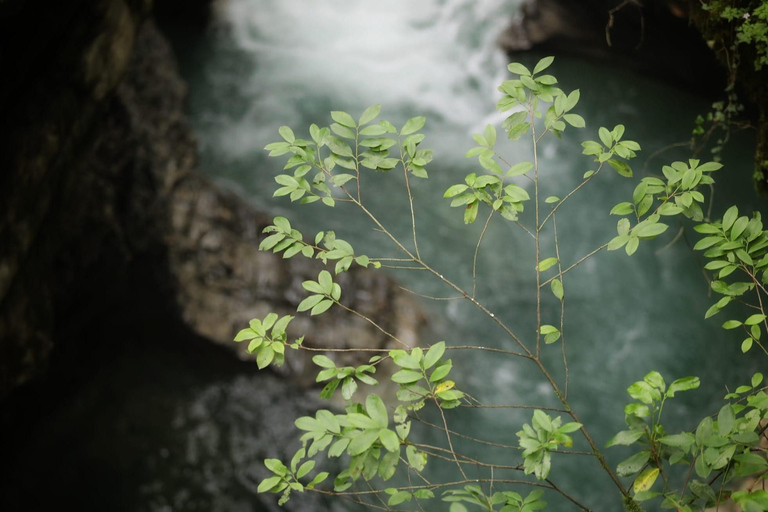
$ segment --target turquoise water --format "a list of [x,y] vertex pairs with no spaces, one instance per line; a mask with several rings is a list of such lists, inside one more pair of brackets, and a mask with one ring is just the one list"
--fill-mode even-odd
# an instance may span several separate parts
[[[414,184],[420,253],[444,276],[465,288],[472,288],[472,256],[483,223],[464,227],[460,211],[449,207],[441,192],[479,166],[462,156],[473,145],[470,134],[502,119],[494,110],[497,84],[505,78],[507,58],[493,45],[497,35],[509,22],[517,1],[394,1],[372,7],[364,3],[233,0],[222,4],[215,27],[202,43],[182,54],[182,67],[191,88],[191,119],[201,141],[201,169],[273,215],[287,215],[305,235],[331,228],[365,254],[394,253],[385,238],[365,219],[342,207],[331,210],[316,204],[299,207],[271,197],[283,160],[266,158],[263,146],[278,139],[277,127],[286,124],[305,136],[304,126],[329,123],[328,110],[345,110],[357,116],[368,104],[383,103],[383,116],[397,124],[414,115],[428,116],[424,146],[436,150],[429,181]],[[669,246],[678,229],[673,225],[668,233],[645,245],[630,259],[622,252],[600,253],[566,276],[565,332],[572,403],[600,446],[623,427],[624,388],[654,368],[669,381],[688,375],[702,376],[702,389],[680,397],[665,413],[674,430],[693,426],[703,411],[714,412],[726,386],[734,387],[752,373],[737,373],[739,335],[717,328],[724,318],[701,320],[711,301],[690,233]],[[633,166],[638,177],[659,173],[662,164],[687,156],[679,149],[651,159],[647,158],[671,143],[688,140],[694,116],[707,110],[709,101],[617,68],[558,58],[552,69],[565,89],[581,88],[582,99],[577,111],[587,119],[587,130],[569,130],[561,141],[549,140],[540,147],[542,195],[564,195],[578,184],[592,163],[581,155],[580,140],[596,137],[597,126],[627,125],[626,137],[640,142],[644,150]],[[528,340],[535,328],[534,254],[531,240],[515,225],[500,221],[491,224],[478,256],[477,299]],[[562,261],[568,265],[615,236],[615,221],[607,215],[613,205],[630,198],[635,182],[606,171],[562,208],[557,217]],[[485,404],[555,404],[550,389],[530,362],[488,354],[463,352],[456,359],[456,383]],[[514,348],[498,328],[467,301],[423,301],[431,328],[427,344],[444,338],[448,343]],[[606,497],[613,486],[591,458],[580,456],[556,457],[552,476],[579,499],[599,510],[618,510],[618,503]],[[401,175],[394,173],[365,176],[364,193],[367,204],[393,233],[410,242],[410,218]],[[729,146],[723,171],[718,173],[715,212],[736,201],[744,212],[756,207],[750,180],[751,141],[746,136]],[[531,411],[487,409],[451,411],[451,429],[514,445],[516,433]],[[449,297],[447,286],[423,273],[393,272],[394,276],[417,293]],[[519,456],[462,444],[459,448],[502,464],[519,464]],[[544,359],[562,383],[562,356],[558,344],[544,347]],[[521,141],[501,150],[510,162],[531,159],[531,144]],[[557,323],[557,303],[546,298],[542,309],[546,323]],[[613,464],[626,454],[619,449],[607,451]],[[554,256],[552,242],[544,242],[543,255]],[[531,211],[525,212],[521,222],[532,225]],[[525,55],[521,61],[532,64],[539,56]],[[447,468],[442,476],[455,479],[454,468]],[[486,470],[477,469],[474,476],[490,478]]]

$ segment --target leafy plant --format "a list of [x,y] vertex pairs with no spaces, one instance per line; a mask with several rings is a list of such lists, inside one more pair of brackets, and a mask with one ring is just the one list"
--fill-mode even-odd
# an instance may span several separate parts
[[[330,476],[325,471],[311,476],[320,455],[340,459],[341,469],[322,492],[340,494],[355,502],[387,510],[412,502],[423,511],[422,503],[440,493],[452,512],[472,510],[528,512],[544,508],[543,491],[560,494],[579,510],[591,510],[574,495],[551,477],[559,454],[580,453],[594,457],[613,483],[627,510],[636,511],[647,505],[693,512],[732,499],[748,511],[768,510],[768,494],[753,485],[735,493],[728,485],[734,478],[749,477],[760,483],[768,468],[763,438],[768,404],[761,373],[725,397],[728,402],[714,415],[705,417],[691,431],[668,434],[661,417],[669,399],[700,386],[698,377],[681,377],[668,385],[659,373],[651,372],[627,389],[633,401],[624,408],[627,429],[616,434],[605,446],[636,446],[637,451],[613,469],[606,460],[600,442],[594,439],[568,399],[568,372],[560,383],[542,355],[548,346],[560,343],[565,367],[568,363],[563,345],[565,275],[599,251],[623,249],[628,256],[669,228],[669,219],[682,216],[697,224],[695,230],[705,236],[694,246],[709,260],[705,268],[715,273],[711,290],[722,296],[706,313],[707,317],[720,313],[732,302],[743,302],[755,309],[747,318],[725,321],[724,329],[743,328],[747,337],[741,347],[744,353],[757,347],[768,355],[760,339],[767,325],[763,303],[768,279],[768,238],[759,215],[740,216],[734,206],[721,219],[711,220],[703,205],[721,164],[692,159],[663,166],[659,175],[641,178],[630,200],[618,203],[609,213],[619,216],[616,236],[583,257],[560,254],[556,223],[558,209],[608,168],[628,179],[634,176],[629,163],[641,146],[625,137],[625,126],[597,129],[598,140],[585,140],[582,153],[595,164],[575,188],[559,197],[541,197],[538,152],[542,138],[585,127],[586,121],[576,113],[580,91],[563,92],[554,76],[544,73],[554,60],[548,56],[530,70],[517,62],[508,68],[517,77],[501,83],[498,109],[507,115],[501,126],[509,141],[530,137],[534,161],[509,163],[499,151],[497,127],[488,125],[466,157],[477,158],[483,172],[468,174],[462,183],[451,185],[443,195],[462,211],[465,224],[475,222],[480,214],[486,218],[475,256],[493,218],[513,223],[530,236],[535,252],[535,332],[516,332],[476,298],[474,288],[468,291],[453,283],[420,256],[410,180],[425,179],[432,152],[422,148],[424,117],[413,117],[399,129],[387,121],[376,121],[381,106],[368,107],[358,119],[344,112],[331,112],[334,123],[327,127],[309,126],[310,140],[299,139],[288,126],[278,130],[284,140],[267,145],[271,156],[290,155],[276,193],[302,203],[321,202],[329,208],[341,203],[357,208],[402,254],[397,258],[359,255],[348,242],[338,239],[332,231],[318,233],[312,245],[282,217],[275,218],[260,249],[320,260],[338,275],[354,266],[420,269],[434,276],[483,313],[506,333],[510,347],[503,349],[435,343],[412,347],[391,336],[402,348],[383,350],[363,365],[339,367],[329,355],[315,355],[318,382],[327,382],[320,395],[328,399],[340,388],[347,405],[343,412],[326,409],[296,420],[302,443],[288,466],[272,458],[264,462],[273,475],[260,483],[259,492],[282,493],[281,504],[294,492],[314,490]],[[452,408],[483,408],[482,402],[461,390],[461,384],[450,379],[454,361],[446,355],[458,350],[490,350],[502,357],[520,358],[533,364],[561,408],[534,407],[530,423],[521,424],[516,445],[492,443],[477,433],[459,433],[450,427]],[[400,167],[412,223],[412,240],[400,240],[367,208],[362,195],[367,172],[391,172]],[[284,333],[292,317],[271,314],[237,334],[236,341],[249,341],[260,368],[284,363],[285,348],[306,349],[300,340],[289,344]],[[320,271],[317,280],[302,283],[308,293],[296,310],[318,316],[335,305],[363,317],[343,302],[341,289],[330,270]],[[452,440],[458,436],[472,442],[490,444],[507,453],[504,463],[476,460],[456,449]],[[387,403],[376,392],[376,370],[383,363],[395,368],[389,379],[398,386],[395,402]],[[429,462],[456,467],[457,480],[435,481],[422,474]],[[426,445],[411,428],[414,420],[438,431],[446,445]],[[541,305],[548,288],[559,305],[560,322],[546,323]],[[470,478],[464,468],[489,468],[492,478]],[[428,407],[440,417],[440,425],[427,422],[419,412]],[[544,257],[542,240],[553,241],[556,255]],[[588,447],[588,452],[571,452],[575,435]],[[533,224],[520,221],[525,208],[533,209]],[[359,384],[364,386],[365,401],[357,402]],[[535,488],[524,497],[517,491],[526,486]],[[530,182],[531,193],[520,184]]]

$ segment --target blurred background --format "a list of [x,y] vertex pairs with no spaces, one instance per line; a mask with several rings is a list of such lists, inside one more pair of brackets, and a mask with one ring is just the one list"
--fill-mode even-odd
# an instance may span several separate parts
[[[539,146],[543,195],[562,196],[579,184],[593,162],[581,154],[581,140],[597,138],[597,127],[621,125],[644,149],[633,164],[636,178],[661,174],[661,166],[690,156],[695,118],[707,115],[731,82],[745,105],[738,126],[754,125],[764,108],[753,93],[763,76],[733,76],[720,62],[710,34],[702,38],[699,2],[580,0],[389,0],[384,2],[280,0],[81,0],[63,3],[38,0],[0,1],[0,110],[3,123],[0,164],[0,509],[42,510],[67,504],[85,511],[278,511],[275,495],[256,495],[265,457],[289,458],[300,445],[292,420],[321,406],[308,357],[299,354],[283,369],[261,371],[231,339],[251,318],[290,313],[305,296],[300,282],[316,276],[320,265],[257,252],[261,229],[281,214],[308,237],[329,228],[367,255],[396,255],[386,239],[349,208],[294,204],[272,196],[283,159],[269,159],[262,147],[279,139],[277,128],[286,124],[304,138],[310,123],[329,125],[331,109],[358,115],[369,105],[382,103],[382,117],[400,125],[413,116],[427,116],[423,147],[435,150],[429,180],[413,183],[421,255],[439,271],[462,287],[472,288],[472,257],[483,224],[467,226],[441,194],[479,166],[463,154],[474,145],[471,135],[504,120],[495,110],[498,84],[508,77],[507,64],[514,60],[530,66],[546,55],[557,56],[551,70],[565,91],[579,89],[586,130],[571,129]],[[712,300],[691,230],[679,224],[629,258],[621,251],[600,253],[566,276],[565,332],[572,403],[600,446],[622,427],[626,387],[654,369],[670,381],[691,374],[702,378],[702,389],[678,397],[665,411],[671,430],[691,429],[702,415],[717,411],[723,395],[759,370],[759,359],[741,355],[739,333],[718,329],[724,318],[702,319]],[[435,342],[508,348],[509,340],[468,302],[424,300],[420,295],[450,297],[450,289],[423,273],[356,269],[339,277],[345,300],[402,338],[424,346]],[[534,252],[528,236],[512,223],[491,222],[478,257],[477,299],[518,332],[535,331]],[[610,207],[631,197],[636,182],[607,171],[564,206],[557,217],[562,259],[568,265],[615,236]],[[533,365],[482,353],[462,353],[454,371],[458,386],[486,404],[557,405]],[[723,153],[712,210],[715,218],[733,203],[744,213],[766,209],[753,175],[765,128],[732,129]],[[298,314],[291,333],[315,347],[388,347],[389,341],[367,323],[334,310],[316,319]],[[552,477],[590,507],[618,511],[610,481],[590,457],[556,457]],[[411,221],[401,176],[394,172],[366,177],[366,204],[392,232],[409,241]],[[512,444],[527,410],[452,410],[452,429]],[[342,501],[301,494],[286,504],[286,510],[356,510]],[[500,147],[508,162],[531,160],[531,144],[523,140]],[[518,457],[465,445],[460,450],[497,463],[519,464]],[[560,348],[547,346],[543,356],[563,381]],[[557,303],[546,299],[543,316],[557,322]],[[607,451],[613,465],[630,454],[617,447]],[[430,468],[433,478],[451,478],[451,469]],[[443,441],[428,428],[423,434],[435,444]],[[554,246],[547,241],[543,254],[554,257]],[[554,510],[566,505],[548,494]]]

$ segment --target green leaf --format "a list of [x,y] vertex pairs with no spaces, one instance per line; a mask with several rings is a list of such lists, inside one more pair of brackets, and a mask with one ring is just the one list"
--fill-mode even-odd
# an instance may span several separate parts
[[585,128],[585,120],[580,115],[574,114],[565,114],[563,117],[570,125],[576,128]]
[[633,485],[633,489],[636,494],[645,491],[649,490],[653,485],[658,477],[660,472],[659,468],[649,468],[641,473],[634,481]]
[[685,391],[689,390],[696,389],[700,386],[700,381],[698,377],[692,376],[681,378],[671,383],[667,391],[667,397],[674,397],[676,392]]
[[543,57],[535,66],[534,69],[533,74],[537,74],[549,67],[554,61],[554,56]]
[[634,208],[631,202],[622,202],[613,207],[610,212],[611,215],[626,215],[630,214],[634,212]]
[[392,375],[391,380],[394,382],[402,384],[407,384],[419,381],[424,377],[421,373],[416,371],[404,369],[399,371]]
[[513,141],[518,139],[524,135],[528,132],[531,126],[529,122],[524,122],[513,126],[509,129],[508,136],[509,140]]
[[366,398],[366,410],[371,419],[375,421],[378,426],[382,428],[386,428],[388,424],[388,416],[386,407],[381,399],[378,395],[372,394]]
[[264,346],[259,352],[257,356],[257,365],[260,370],[266,367],[273,361],[275,353],[271,346]]
[[313,316],[322,314],[330,308],[334,303],[332,300],[327,299],[321,301],[314,306],[311,310],[310,314]]
[[313,308],[324,299],[324,295],[311,295],[306,298],[298,305],[297,310],[299,312],[307,311]]
[[414,447],[410,445],[406,448],[406,454],[408,462],[412,467],[418,471],[422,471],[426,465],[427,461],[427,456],[424,452],[420,452]]
[[257,489],[257,492],[260,493],[268,492],[278,485],[283,479],[279,476],[274,476],[261,481]]
[[340,434],[340,425],[338,420],[332,412],[325,410],[319,410],[316,415],[318,423],[324,428],[328,431],[336,434]]
[[689,433],[683,433],[679,434],[666,436],[659,438],[659,442],[666,445],[675,447],[680,448],[686,451],[695,444],[695,438],[693,434]]
[[731,404],[726,404],[719,410],[717,421],[717,428],[720,435],[724,437],[731,433],[735,424],[735,415]]
[[620,431],[607,442],[606,447],[609,447],[619,445],[627,446],[634,443],[643,436],[645,430],[635,429],[630,430]]
[[558,300],[563,300],[564,292],[562,282],[558,279],[554,279],[551,283],[551,288],[552,292]]
[[628,240],[626,245],[625,248],[626,253],[630,256],[635,253],[639,245],[639,238],[634,236]]
[[350,377],[346,377],[342,383],[342,395],[346,400],[350,400],[358,388],[358,386],[354,378]]
[[332,111],[331,116],[336,122],[346,127],[355,128],[356,124],[352,116],[345,112],[339,111]]
[[549,196],[545,199],[545,203],[552,204],[550,203],[555,203],[560,201],[560,198],[556,196]]
[[733,206],[728,209],[724,215],[722,225],[723,223],[723,228],[726,232],[730,230],[736,220],[738,216],[738,208],[735,206]]
[[445,351],[445,342],[441,341],[431,346],[425,355],[423,361],[423,368],[426,370],[430,368],[436,364],[440,359],[443,355]]
[[533,163],[529,162],[520,162],[510,167],[510,169],[506,171],[505,176],[508,177],[522,175],[526,173],[533,168]]
[[538,271],[543,272],[550,268],[558,263],[559,259],[552,257],[544,259],[540,262],[538,266]]
[[664,232],[668,229],[668,225],[661,223],[649,223],[647,224],[641,224],[635,227],[632,231],[635,236],[645,238],[656,236]]
[[620,236],[627,236],[630,230],[630,223],[628,219],[624,218],[625,219],[620,219],[617,224],[617,231]]
[[369,430],[364,430],[351,441],[347,450],[350,455],[358,455],[368,450],[377,440],[379,436],[379,430],[373,429]]
[[326,472],[320,472],[322,473],[318,473],[306,487],[309,489],[313,489],[312,488],[326,480],[330,473]]
[[410,492],[406,491],[398,491],[390,497],[387,502],[387,506],[395,506],[411,500],[412,496]]
[[742,322],[741,322],[737,320],[727,320],[722,326],[722,328],[728,330],[733,329],[742,325]]
[[745,325],[754,325],[762,323],[766,318],[766,315],[762,314],[754,314],[747,318],[744,322]]
[[479,203],[475,200],[467,205],[464,214],[464,223],[469,224],[473,223],[476,219],[478,212],[479,207]]
[[296,474],[297,478],[302,478],[308,474],[315,466],[315,460],[310,460],[303,463],[299,468]]
[[235,342],[240,342],[246,340],[250,340],[257,337],[259,335],[251,329],[247,328],[240,331],[238,333],[234,339]]
[[392,452],[399,452],[400,444],[399,438],[396,433],[390,430],[386,429],[381,429],[379,435],[379,439],[387,451]]
[[[378,104],[367,107],[362,114],[358,123],[360,127],[370,122],[374,119],[380,114],[381,108],[381,104]],[[382,134],[384,131],[382,128]]]
[[449,374],[452,367],[452,365],[449,360],[446,364],[442,364],[436,367],[436,369],[432,373],[429,378],[430,382],[437,382],[443,379]]
[[[330,127],[333,132],[337,135],[344,138],[354,140],[356,136],[355,130],[337,123],[333,123]],[[336,163],[344,167],[353,169],[356,167],[352,161],[349,165],[344,165],[345,161],[341,159],[337,159]]]
[[336,364],[331,359],[326,356],[322,355],[317,355],[312,358],[312,362],[318,366],[322,368],[336,368]]
[[599,137],[604,146],[610,148],[613,143],[611,132],[604,127],[599,127]]
[[519,63],[510,63],[508,66],[508,70],[513,73],[524,76],[530,76],[531,72],[523,65]]
[[486,141],[488,146],[492,147],[496,144],[497,135],[496,130],[494,126],[490,124],[488,124],[485,129],[484,133]]
[[443,197],[448,198],[453,197],[463,192],[469,188],[467,185],[461,184],[457,184],[448,188],[445,193]]
[[622,477],[630,476],[638,472],[643,468],[650,458],[650,451],[645,450],[635,454],[618,464],[617,469],[617,474]]
[[731,240],[735,240],[743,233],[747,226],[749,222],[748,217],[742,216],[736,220],[731,228],[731,232],[730,237]]
[[280,135],[284,138],[286,142],[291,143],[295,142],[295,136],[291,128],[287,126],[281,126],[278,131]]
[[403,127],[400,132],[400,136],[408,135],[422,129],[426,121],[425,117],[415,117],[408,120]]

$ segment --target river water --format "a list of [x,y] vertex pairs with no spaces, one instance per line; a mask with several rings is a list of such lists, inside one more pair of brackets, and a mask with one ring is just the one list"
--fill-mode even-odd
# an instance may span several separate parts
[[[518,1],[502,0],[389,1],[374,8],[365,3],[234,0],[225,3],[209,38],[183,56],[183,70],[192,88],[191,116],[202,145],[202,170],[272,213],[288,216],[307,234],[332,227],[366,254],[391,253],[383,236],[343,207],[332,211],[317,204],[298,208],[272,196],[273,178],[283,163],[266,158],[262,147],[277,139],[277,127],[287,124],[303,135],[310,122],[329,124],[328,110],[345,110],[357,116],[368,104],[383,103],[383,115],[396,124],[416,115],[428,116],[424,146],[436,150],[429,181],[414,184],[420,251],[444,276],[465,287],[471,287],[471,261],[481,224],[464,227],[460,211],[450,209],[440,193],[477,167],[462,156],[473,145],[470,134],[501,118],[494,111],[496,85],[505,78],[507,57],[495,47],[495,39],[510,20]],[[703,321],[703,313],[711,302],[699,263],[686,237],[667,247],[678,227],[674,225],[669,234],[643,246],[632,259],[620,252],[599,254],[566,277],[566,333],[572,402],[600,445],[623,426],[624,388],[654,368],[670,380],[692,374],[703,378],[701,390],[679,398],[666,414],[674,429],[689,426],[703,410],[712,411],[727,385],[732,387],[745,377],[734,369],[741,357],[734,336],[717,328],[722,319]],[[693,118],[708,108],[706,100],[612,66],[558,58],[552,69],[565,89],[582,89],[579,111],[587,120],[588,131],[568,131],[562,141],[549,141],[540,148],[543,195],[563,195],[578,184],[591,163],[580,154],[580,140],[596,137],[597,126],[627,125],[626,137],[639,141],[645,150],[635,165],[637,176],[659,173],[661,165],[687,154],[671,152],[649,161],[647,157],[671,143],[688,140]],[[534,256],[531,240],[514,225],[500,221],[490,226],[479,255],[478,299],[515,330],[527,336],[534,330]],[[567,265],[613,237],[615,221],[606,215],[613,204],[630,198],[634,182],[606,172],[557,215],[562,259]],[[456,377],[458,384],[486,404],[554,404],[550,391],[531,364],[480,353],[462,354]],[[434,338],[450,343],[509,347],[509,340],[467,301],[424,301]],[[397,235],[409,240],[410,220],[402,182],[394,175],[367,176],[369,206]],[[603,509],[611,485],[589,458],[558,457],[553,474],[589,505]],[[750,146],[748,140],[730,146],[717,195],[716,212],[732,201],[751,210]],[[491,409],[454,414],[451,425],[457,430],[508,443],[530,412]],[[394,276],[419,293],[446,297],[450,290],[436,280],[402,272]],[[531,144],[521,141],[502,150],[510,162],[531,159]],[[558,346],[545,347],[544,356],[562,382],[561,354]],[[545,300],[543,316],[556,324],[556,303]],[[618,462],[627,452],[608,450],[611,462]],[[543,254],[554,256],[552,242],[546,242]],[[540,56],[525,55],[520,59],[531,64]],[[489,454],[499,463],[514,461]]]
[[[494,112],[497,84],[506,77],[507,57],[494,45],[520,0],[391,0],[385,3],[287,0],[232,0],[220,3],[214,25],[204,39],[175,41],[182,68],[191,90],[190,116],[201,145],[201,170],[273,215],[287,215],[306,235],[330,227],[366,254],[392,253],[384,238],[346,208],[328,209],[316,204],[297,208],[271,196],[282,161],[268,159],[261,147],[278,139],[277,127],[287,124],[303,135],[310,122],[329,124],[329,110],[345,110],[357,116],[368,104],[382,103],[384,116],[396,124],[417,115],[428,116],[424,146],[436,150],[429,181],[413,184],[421,255],[449,279],[466,288],[472,286],[472,256],[482,223],[465,227],[459,210],[449,208],[441,192],[478,166],[462,156],[472,145],[471,134],[502,118]],[[668,247],[677,229],[643,246],[631,259],[622,252],[600,253],[567,276],[565,326],[572,403],[600,446],[623,427],[624,388],[654,368],[670,380],[691,374],[702,377],[702,389],[679,397],[665,412],[674,430],[692,426],[704,411],[715,412],[726,386],[735,387],[752,373],[737,373],[739,335],[717,328],[724,318],[702,321],[710,301],[700,263],[685,237]],[[236,370],[190,380],[205,358],[181,365],[165,355],[145,371],[171,374],[167,384],[153,389],[153,404],[167,411],[167,434],[161,421],[143,427],[157,437],[146,450],[153,463],[130,461],[146,473],[132,478],[143,483],[133,510],[275,510],[274,497],[253,495],[255,480],[263,476],[260,460],[299,438],[290,428],[293,418],[311,406],[300,393],[292,404],[271,403],[259,390],[284,385]],[[693,119],[709,107],[706,100],[615,67],[559,58],[551,69],[565,89],[581,88],[580,112],[589,128],[542,144],[540,156],[543,195],[564,195],[580,182],[591,161],[581,155],[581,138],[596,138],[597,126],[627,125],[626,137],[640,142],[644,150],[634,165],[638,177],[660,172],[661,163],[685,157],[682,151],[648,161],[648,156],[671,143],[688,140]],[[528,340],[535,327],[534,256],[531,240],[513,224],[491,223],[478,258],[477,299]],[[550,391],[531,364],[486,353],[463,353],[455,358],[455,382],[485,404],[555,405]],[[630,197],[635,183],[606,172],[562,209],[557,218],[562,259],[568,265],[615,235],[615,218],[607,217],[611,206]],[[503,333],[466,301],[421,301],[430,321],[428,344],[437,341],[511,348]],[[552,477],[595,510],[620,510],[609,481],[589,457],[556,456]],[[401,179],[394,173],[367,176],[366,202],[392,231],[408,241],[411,221]],[[454,430],[512,444],[522,422],[530,421],[530,411],[486,409],[450,412],[449,420]],[[718,173],[716,213],[734,201],[746,212],[755,207],[750,180],[750,140],[741,140],[728,147],[725,170]],[[451,290],[419,273],[393,272],[394,277],[422,295],[447,296]],[[544,359],[562,383],[562,357],[558,344],[544,347]],[[531,144],[519,141],[502,150],[509,161],[531,160]],[[459,446],[501,464],[519,464],[518,457]],[[332,506],[293,500],[291,510],[330,510]],[[555,301],[545,300],[543,314],[553,324],[558,316]],[[608,449],[611,464],[620,461],[628,452]],[[554,247],[546,241],[543,254],[553,257]],[[523,63],[534,63],[540,56],[524,55]],[[453,477],[451,468],[432,476]],[[159,356],[151,351],[145,357],[156,362]],[[121,378],[119,370],[104,379]],[[479,469],[472,476],[489,477]],[[531,224],[530,211],[522,221]]]

